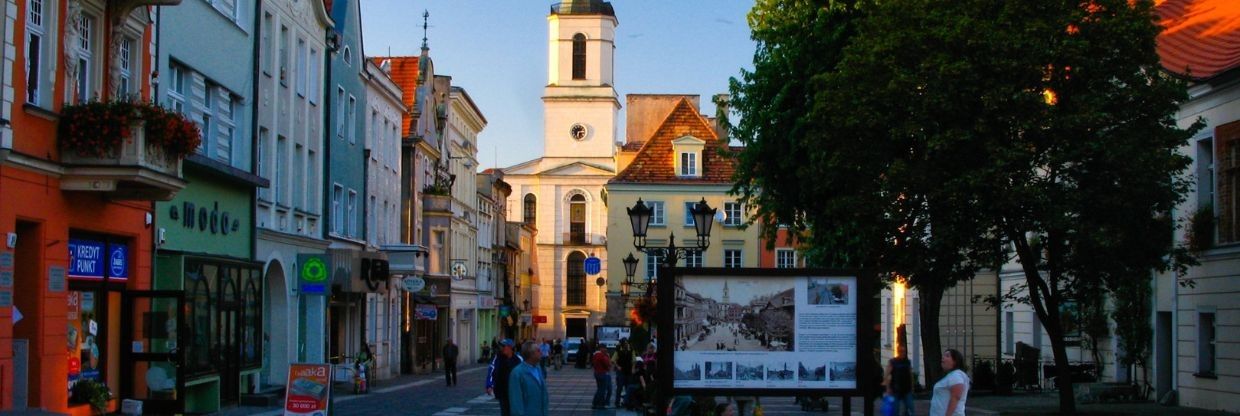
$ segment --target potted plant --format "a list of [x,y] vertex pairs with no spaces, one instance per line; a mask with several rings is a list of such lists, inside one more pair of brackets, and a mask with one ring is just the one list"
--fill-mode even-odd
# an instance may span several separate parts
[[77,403],[89,404],[94,414],[106,414],[108,401],[112,399],[112,394],[105,384],[92,379],[83,379],[75,383],[70,391],[70,402]]
[[197,125],[183,115],[149,103],[136,103],[125,101],[101,102],[96,101],[65,106],[61,112],[58,128],[58,143],[62,153],[62,158],[72,163],[89,164],[133,164],[140,160],[161,165],[174,164],[194,152],[202,142]]

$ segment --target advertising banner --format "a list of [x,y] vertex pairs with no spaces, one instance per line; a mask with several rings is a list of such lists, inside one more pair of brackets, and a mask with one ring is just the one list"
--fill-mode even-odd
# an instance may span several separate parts
[[437,315],[438,311],[435,305],[431,304],[415,304],[415,320],[437,320]]
[[720,390],[735,389],[791,392],[810,390],[859,391],[859,334],[865,326],[858,316],[858,275],[779,272],[776,276],[762,271],[730,275],[705,273],[697,274],[691,269],[668,281],[674,288],[661,288],[660,304],[668,293],[674,300],[670,315],[660,311],[660,341],[670,338],[672,388],[679,390]]
[[290,365],[287,382],[284,416],[296,416],[307,415],[322,416],[327,414],[330,401],[331,382],[330,377],[332,368],[331,364],[309,364],[295,363]]

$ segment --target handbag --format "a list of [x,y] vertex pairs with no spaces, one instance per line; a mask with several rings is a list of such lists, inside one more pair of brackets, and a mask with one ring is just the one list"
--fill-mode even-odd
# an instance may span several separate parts
[[897,412],[897,402],[896,398],[892,395],[888,394],[884,394],[881,403],[880,414],[884,416],[895,416]]

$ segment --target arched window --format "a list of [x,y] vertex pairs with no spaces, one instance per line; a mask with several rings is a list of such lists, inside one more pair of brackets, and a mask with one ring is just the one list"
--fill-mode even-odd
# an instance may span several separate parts
[[586,275],[584,265],[585,255],[579,251],[569,254],[567,261],[567,277],[566,281],[567,299],[567,304],[571,306],[584,306],[586,303]]
[[575,80],[582,80],[586,78],[585,74],[586,56],[586,39],[584,35],[580,33],[573,36],[572,51],[572,78]]
[[586,221],[586,205],[585,196],[578,194],[571,197],[570,202],[570,235],[569,242],[572,244],[586,244],[586,235],[585,231]]
[[525,195],[523,202],[523,220],[526,225],[534,225],[536,221],[536,197],[531,193]]

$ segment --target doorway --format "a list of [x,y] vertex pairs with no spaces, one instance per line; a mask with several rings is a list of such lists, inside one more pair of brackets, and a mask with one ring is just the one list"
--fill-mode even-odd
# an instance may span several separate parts
[[[12,410],[23,410],[29,407],[37,408],[41,407],[40,400],[44,386],[64,386],[64,383],[56,383],[49,380],[43,380],[43,373],[36,364],[38,360],[28,358],[39,356],[42,349],[38,335],[38,329],[42,325],[39,305],[42,299],[40,296],[13,296],[13,307],[24,315],[23,319],[12,326],[14,343],[24,345],[23,351],[28,360],[22,371],[17,372],[13,381],[15,386],[24,386],[22,390],[15,390]],[[33,294],[41,293],[42,275],[42,264],[40,258],[42,250],[41,226],[37,223],[18,221],[15,228],[18,238],[14,253],[14,294],[28,293]]]
[[297,326],[288,324],[290,320],[300,318],[294,314],[289,313],[288,306],[288,297],[282,265],[277,261],[273,261],[267,269],[265,291],[265,315],[263,321],[265,337],[268,341],[263,343],[263,359],[266,370],[263,374],[267,380],[262,381],[264,385],[282,385],[286,382],[289,359],[288,342],[290,329]]
[[587,318],[566,318],[566,337],[587,337]]

